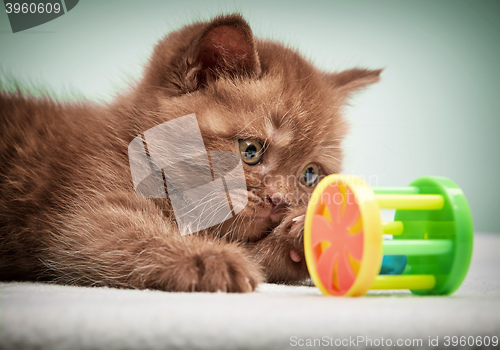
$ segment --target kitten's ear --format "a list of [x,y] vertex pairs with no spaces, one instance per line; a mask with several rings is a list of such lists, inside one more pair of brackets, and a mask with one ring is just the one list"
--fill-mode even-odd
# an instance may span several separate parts
[[191,90],[195,90],[215,79],[221,76],[233,77],[240,76],[259,76],[261,72],[261,67],[252,32],[248,24],[240,15],[235,14],[226,16],[219,17],[210,22],[193,42],[188,51],[186,61],[187,65],[186,80],[187,85]]
[[378,82],[380,79],[380,75],[383,69],[374,70],[354,68],[340,72],[331,74],[329,75],[329,79],[333,86],[344,93],[348,97],[353,93],[369,85]]

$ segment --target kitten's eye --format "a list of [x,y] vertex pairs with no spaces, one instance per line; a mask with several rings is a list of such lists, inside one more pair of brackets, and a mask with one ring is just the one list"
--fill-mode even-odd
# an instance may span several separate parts
[[317,164],[313,163],[309,163],[303,170],[300,175],[299,178],[300,183],[305,186],[308,187],[315,185],[318,180],[319,176],[319,167]]
[[255,165],[259,163],[262,157],[263,153],[263,146],[260,142],[253,140],[239,140],[239,148],[242,160],[249,165]]

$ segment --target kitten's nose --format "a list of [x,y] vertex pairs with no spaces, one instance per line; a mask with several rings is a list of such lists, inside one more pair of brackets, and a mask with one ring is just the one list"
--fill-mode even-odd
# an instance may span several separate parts
[[290,204],[286,202],[283,195],[279,193],[275,193],[273,194],[268,196],[268,199],[272,206],[273,211],[277,211],[278,210],[283,209],[289,205]]
[[272,222],[278,222],[282,219],[285,214],[285,210],[290,205],[286,201],[284,197],[284,196],[279,193],[275,193],[273,194],[268,196],[267,198],[271,205],[271,209],[270,218]]

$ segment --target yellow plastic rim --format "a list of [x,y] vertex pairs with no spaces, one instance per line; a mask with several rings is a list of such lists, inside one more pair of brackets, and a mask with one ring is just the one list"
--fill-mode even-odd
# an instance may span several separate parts
[[[382,235],[383,233],[380,218],[380,210],[373,192],[366,182],[357,176],[347,175],[338,175],[334,174],[326,177],[315,188],[309,202],[306,214],[304,232],[304,237],[305,257],[310,275],[315,285],[326,295],[360,296],[366,294],[373,283],[380,270],[382,259]],[[331,224],[332,221],[325,209],[325,203],[322,202],[322,194],[331,186],[338,186],[341,188],[348,188],[354,195],[357,204],[359,208],[360,215],[359,219],[362,227],[363,245],[362,259],[353,271],[357,271],[355,279],[352,285],[347,291],[333,294],[331,286],[325,286],[319,276],[316,264],[314,260],[312,242],[312,231],[314,215],[323,215]]]

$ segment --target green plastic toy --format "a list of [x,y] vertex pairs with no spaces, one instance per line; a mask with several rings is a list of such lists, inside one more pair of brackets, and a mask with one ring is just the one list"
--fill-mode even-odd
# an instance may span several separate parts
[[[449,179],[440,177],[423,177],[414,181],[407,187],[370,188],[360,177],[346,175],[329,175],[318,184],[310,200],[305,220],[304,240],[306,260],[310,274],[316,286],[326,295],[347,296],[362,296],[370,289],[410,289],[412,293],[422,295],[448,295],[457,290],[466,276],[471,260],[473,244],[473,225],[469,207],[461,189]],[[394,222],[381,222],[380,209],[396,209]],[[383,239],[384,234],[393,239]]]

